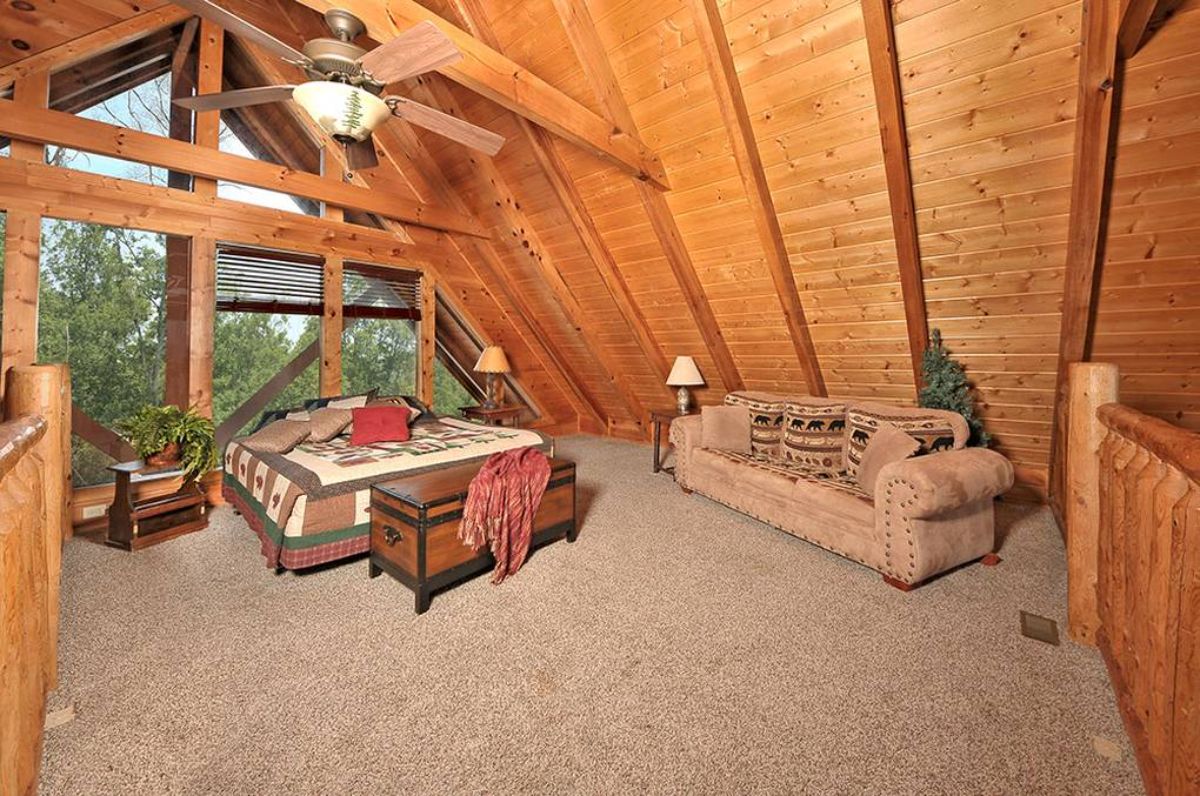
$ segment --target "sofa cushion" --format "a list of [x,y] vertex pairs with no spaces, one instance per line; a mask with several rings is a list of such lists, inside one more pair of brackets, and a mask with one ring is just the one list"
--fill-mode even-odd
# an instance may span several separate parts
[[725,404],[746,406],[750,410],[751,424],[751,453],[777,458],[780,453],[781,430],[786,400],[784,396],[770,393],[751,391],[736,391],[725,395]]
[[845,450],[845,463],[848,474],[857,478],[863,452],[881,423],[890,423],[916,438],[921,445],[917,455],[945,450],[963,448],[969,436],[969,428],[960,414],[941,410],[898,407],[871,403],[852,403],[847,406]]
[[818,398],[789,399],[785,404],[782,439],[780,450],[782,460],[833,475],[844,470],[845,402]]
[[862,490],[873,497],[876,493],[876,484],[880,472],[885,465],[904,460],[916,454],[920,449],[920,442],[914,437],[890,423],[881,423],[863,452],[856,480]]
[[706,448],[726,450],[743,453],[749,453],[751,436],[750,411],[746,406],[706,406],[702,408],[701,447]]

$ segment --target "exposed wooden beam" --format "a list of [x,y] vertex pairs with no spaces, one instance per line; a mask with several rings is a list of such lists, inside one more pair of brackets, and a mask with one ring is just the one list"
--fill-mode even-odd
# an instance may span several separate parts
[[1120,0],[1120,26],[1117,35],[1118,56],[1126,59],[1131,58],[1138,50],[1144,41],[1158,10],[1167,4],[1166,0]]
[[413,0],[296,0],[302,4],[321,12],[337,7],[346,8],[366,22],[368,36],[383,43],[422,21],[431,21],[463,51],[464,59],[438,69],[443,75],[604,159],[636,177],[664,189],[669,187],[660,159],[640,141],[635,132],[619,124],[614,124],[591,111],[548,83]]
[[[552,294],[559,309],[593,355],[617,397],[623,404],[634,424],[640,429],[645,429],[648,416],[631,386],[622,363],[616,361],[587,321],[586,314],[571,290],[511,188],[491,157],[471,151],[467,156],[480,193],[486,203],[494,208],[505,231],[504,237],[518,259],[526,259],[540,275]],[[413,95],[420,101],[460,118],[467,117],[441,76],[428,75],[414,81]],[[614,420],[611,412],[604,412],[610,423]]]
[[[189,237],[168,234],[165,241],[166,268],[165,301],[165,359],[169,365],[164,372],[164,402],[186,409],[190,399],[190,367],[184,366],[191,358],[189,309],[191,301],[192,242]],[[197,56],[192,46],[199,29],[199,18],[192,18],[187,21],[172,62],[170,93],[171,99],[192,96],[196,84]],[[172,104],[169,111],[168,134],[171,139],[190,143],[192,139],[192,113],[186,109]],[[170,170],[167,175],[167,187],[183,190],[191,190],[192,176],[184,172]]]
[[720,110],[739,170],[747,201],[754,219],[767,267],[776,291],[791,341],[811,394],[825,397],[827,391],[796,284],[786,245],[729,45],[716,0],[693,0],[692,4],[699,43],[704,56]]
[[217,447],[220,451],[245,426],[261,414],[275,397],[319,358],[319,341],[314,341],[303,349],[290,361],[229,416],[216,430]]
[[1111,167],[1115,149],[1115,126],[1114,103],[1120,77],[1118,40],[1121,5],[1117,0],[1086,0],[1084,6],[1072,182],[1059,346],[1059,352],[1050,464],[1050,491],[1052,504],[1060,509],[1065,487],[1067,413],[1066,390],[1069,364],[1086,360],[1094,311],[1096,279],[1102,257],[1104,223],[1111,185]]
[[290,168],[207,148],[201,143],[202,131],[197,118],[196,145],[51,110],[26,109],[17,114],[11,100],[0,100],[0,133],[17,138],[127,159],[158,166],[212,180],[219,179],[291,194],[430,227],[479,236],[487,234],[476,220],[469,216],[419,202],[410,201],[357,186],[336,182]]
[[428,406],[434,406],[434,383],[435,361],[437,351],[436,336],[436,284],[432,276],[424,275],[421,281],[421,319],[419,323],[419,369],[417,382],[419,399]]
[[[11,367],[34,364],[37,356],[40,250],[42,214],[39,208],[18,208],[8,213],[6,221],[2,303],[3,328],[0,332],[0,398],[3,390],[4,375]],[[45,107],[48,101],[49,89],[49,73],[40,71],[22,78],[14,85],[14,98],[10,104],[13,113],[23,113]],[[10,144],[10,158],[0,158],[17,165],[43,163],[45,155],[44,146],[15,138]]]
[[139,458],[129,443],[118,434],[89,416],[77,404],[71,403],[71,427],[72,433],[91,444],[104,453],[117,461],[128,461]]
[[[588,211],[553,137],[544,130],[518,115],[516,120],[524,139],[533,152],[542,172],[550,184],[560,205],[593,263],[619,311],[662,388],[668,396],[672,392],[665,384],[670,368],[666,357],[656,342],[645,318],[633,297],[612,253],[603,239]],[[501,44],[479,0],[454,0],[455,10],[470,32],[490,47],[500,50]]]
[[53,166],[19,161],[14,158],[0,158],[0,208],[12,211],[29,211],[52,217],[179,235],[192,235],[200,230],[217,240],[304,252],[319,251],[339,253],[346,257],[408,268],[424,263],[436,264],[445,258],[445,238],[428,231],[421,244],[405,243],[389,232],[286,212],[220,198],[206,199],[187,192]]
[[[725,390],[730,391],[743,389],[744,383],[714,315],[666,198],[658,191],[652,190],[639,181],[635,186],[652,227],[709,354],[717,368]],[[587,9],[580,0],[554,0],[554,4],[591,88],[607,114],[622,128],[636,134],[637,127]]]
[[883,152],[884,166],[906,323],[907,334],[915,386],[918,391],[922,388],[922,361],[929,337],[919,241],[914,202],[906,128],[890,0],[860,0],[863,16]]
[[56,72],[82,62],[88,58],[122,46],[149,34],[172,26],[188,18],[192,13],[175,5],[167,4],[116,23],[42,51],[21,60],[0,67],[0,89],[5,87],[22,78],[41,72]]
[[[342,394],[343,373],[342,364],[342,348],[344,328],[343,294],[344,280],[344,259],[337,255],[327,255],[324,259],[323,302],[320,333],[319,393],[323,398]],[[341,182],[343,171],[330,148],[322,149],[322,166],[326,179]],[[323,216],[331,220],[340,221],[345,220],[342,208],[324,205]]]

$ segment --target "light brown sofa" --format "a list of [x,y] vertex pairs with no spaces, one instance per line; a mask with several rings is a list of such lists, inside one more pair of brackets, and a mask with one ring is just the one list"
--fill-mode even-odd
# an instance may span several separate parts
[[[1013,468],[1006,458],[992,450],[964,447],[970,433],[964,419],[954,412],[755,392],[737,392],[726,396],[726,403],[749,406],[753,424],[753,452],[743,453],[702,448],[702,417],[697,415],[674,419],[669,433],[676,452],[675,479],[686,492],[694,491],[776,527],[881,572],[888,583],[905,591],[940,573],[976,559],[996,564],[992,501],[1013,484]],[[858,484],[852,470],[879,422],[895,424],[922,441],[923,455],[885,465],[879,472],[874,499]],[[824,441],[799,437],[798,443],[784,433],[794,428],[800,432],[815,425],[827,427]],[[852,436],[859,456],[850,450]],[[812,417],[824,418],[820,425],[813,423]]]

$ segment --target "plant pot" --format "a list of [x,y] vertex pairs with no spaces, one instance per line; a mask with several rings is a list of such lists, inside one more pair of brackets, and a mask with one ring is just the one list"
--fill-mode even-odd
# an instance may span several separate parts
[[146,458],[146,464],[153,467],[172,467],[180,464],[182,450],[180,444],[176,442],[172,442],[167,444],[162,450],[157,453],[151,455]]

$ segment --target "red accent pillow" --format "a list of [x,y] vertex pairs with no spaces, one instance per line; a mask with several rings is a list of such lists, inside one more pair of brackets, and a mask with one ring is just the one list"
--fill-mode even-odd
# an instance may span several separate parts
[[375,405],[352,409],[353,425],[350,438],[350,446],[361,446],[382,442],[407,441],[411,438],[408,422],[409,408],[395,405]]

